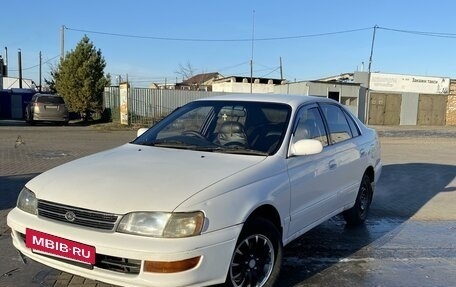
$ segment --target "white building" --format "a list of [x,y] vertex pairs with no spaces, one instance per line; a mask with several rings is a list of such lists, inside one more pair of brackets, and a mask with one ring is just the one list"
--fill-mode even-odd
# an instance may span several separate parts
[[[232,76],[216,80],[212,84],[212,91],[215,92],[243,93],[274,93],[274,86],[282,83],[282,81],[278,79],[261,78],[255,77],[251,79],[250,77]],[[253,80],[253,83],[250,81]]]
[[[19,82],[19,78],[9,77],[3,77],[3,82],[2,80],[3,88],[4,89],[9,89],[20,88]],[[25,89],[29,89],[36,90],[36,85],[34,81],[30,79],[24,79],[23,77],[22,82],[22,86],[21,88]]]
[[369,87],[368,104],[365,109],[369,115],[367,123],[373,125],[445,125],[446,121],[448,96],[450,92],[450,78],[396,74],[378,73],[372,73],[368,82],[368,72],[354,72],[354,81]]

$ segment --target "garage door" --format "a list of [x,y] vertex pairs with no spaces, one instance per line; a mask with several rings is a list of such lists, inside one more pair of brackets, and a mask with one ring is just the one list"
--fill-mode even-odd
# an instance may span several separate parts
[[418,118],[417,125],[434,125],[441,126],[445,125],[446,108],[447,104],[448,97],[445,95],[429,95],[423,94],[419,96],[418,114]]
[[370,93],[369,119],[369,124],[374,125],[400,125],[400,116],[402,97],[400,94],[392,94],[374,93]]

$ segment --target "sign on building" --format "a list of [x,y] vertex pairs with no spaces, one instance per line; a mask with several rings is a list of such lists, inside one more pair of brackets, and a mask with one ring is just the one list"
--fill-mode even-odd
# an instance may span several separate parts
[[449,92],[450,78],[437,77],[417,76],[395,74],[373,73],[372,72],[370,82],[370,89],[374,91],[399,92],[425,94],[448,94]]

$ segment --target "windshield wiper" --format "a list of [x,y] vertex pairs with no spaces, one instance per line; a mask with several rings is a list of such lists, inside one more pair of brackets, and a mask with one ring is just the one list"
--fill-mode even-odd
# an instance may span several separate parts
[[175,140],[158,140],[154,141],[141,143],[141,145],[151,146],[160,147],[179,148],[189,149],[194,147],[194,145],[189,144],[183,141]]
[[215,152],[222,151],[224,148],[217,146],[194,146],[194,150],[201,151],[211,152]]
[[242,147],[227,147],[215,145],[213,146],[202,146],[194,145],[187,143],[183,141],[176,140],[160,140],[149,142],[140,143],[141,145],[150,146],[169,148],[185,149],[199,151],[212,152],[216,152],[232,154],[255,155],[264,156],[268,156],[269,153],[251,149],[246,149]]
[[239,147],[238,148],[234,147],[224,147],[226,148],[221,148],[217,150],[217,152],[235,154],[251,155],[268,156],[269,154],[269,153],[251,149],[247,149]]

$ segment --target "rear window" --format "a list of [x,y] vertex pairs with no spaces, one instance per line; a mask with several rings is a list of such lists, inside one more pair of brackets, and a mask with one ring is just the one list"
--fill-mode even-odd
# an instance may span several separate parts
[[56,96],[41,96],[37,98],[37,102],[39,103],[50,104],[64,104],[64,101],[62,97]]

